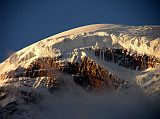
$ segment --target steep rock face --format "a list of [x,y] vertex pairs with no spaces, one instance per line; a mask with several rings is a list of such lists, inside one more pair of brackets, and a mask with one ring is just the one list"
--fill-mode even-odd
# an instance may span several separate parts
[[[111,48],[107,48],[103,47],[103,48],[94,49],[95,54],[95,56],[99,59],[103,60],[107,62],[118,63],[118,65],[134,70],[144,70],[148,68],[154,68],[159,66],[160,64],[160,59],[155,57],[156,56],[151,55],[149,56],[145,54],[144,55],[140,54],[139,54],[136,52],[131,52],[125,49],[123,49],[117,48],[119,49]],[[89,49],[92,50],[93,50],[93,49]]]
[[[8,80],[18,78],[27,78],[28,80],[31,78],[48,77],[44,81],[48,88],[51,88],[51,86],[55,86],[58,85],[58,78],[62,77],[66,74],[73,75],[75,76],[75,82],[78,80],[83,80],[86,85],[80,85],[82,86],[86,88],[88,88],[85,86],[90,86],[90,88],[101,89],[107,87],[111,89],[118,88],[122,83],[126,83],[126,85],[129,84],[124,81],[113,75],[113,74],[97,64],[92,60],[86,57],[84,58],[79,62],[71,62],[73,63],[67,62],[61,62],[52,58],[48,57],[43,57],[45,58],[41,58],[37,59],[33,62],[25,69],[19,68],[10,72],[6,74],[5,75],[3,80]],[[77,75],[80,74],[85,79],[78,79]],[[117,85],[112,84],[113,82],[114,84],[117,80]],[[26,81],[24,84],[24,85],[28,85]],[[34,88],[34,83],[33,86]]]
[[106,69],[97,64],[92,60],[89,58],[86,57],[82,59],[82,63],[80,64],[79,71],[77,72],[81,73],[89,79],[91,86],[97,89],[102,89],[108,87],[106,88],[112,89],[116,89],[121,87],[125,88],[129,87],[129,83],[128,82],[121,79],[120,79],[110,72]]

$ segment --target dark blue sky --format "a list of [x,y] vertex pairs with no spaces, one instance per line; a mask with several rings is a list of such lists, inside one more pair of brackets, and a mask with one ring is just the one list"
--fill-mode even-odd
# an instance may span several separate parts
[[0,0],[0,38],[1,42],[0,47],[0,62],[7,58],[11,53],[21,49],[22,48],[42,39],[55,34],[59,32],[67,30],[72,28],[90,24],[99,23],[112,23],[116,24],[139,25],[144,25],[149,24],[160,25],[160,15],[159,4],[158,0],[56,0]]

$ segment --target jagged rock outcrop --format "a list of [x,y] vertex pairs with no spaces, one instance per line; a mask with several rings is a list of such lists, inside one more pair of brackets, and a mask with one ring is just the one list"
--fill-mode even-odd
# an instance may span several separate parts
[[[85,84],[85,85],[82,84],[80,85],[86,88],[89,86],[92,88],[99,89],[106,88],[106,87],[110,89],[116,89],[119,87],[128,87],[129,85],[129,83],[113,75],[113,74],[97,64],[92,60],[86,57],[81,60],[81,62],[76,62],[72,63],[68,62],[60,62],[57,60],[53,59],[49,57],[44,57],[46,58],[37,59],[29,65],[27,69],[23,69],[21,68],[17,69],[14,71],[9,72],[6,77],[9,78],[15,78],[28,77],[28,80],[31,78],[46,77],[46,79],[44,81],[44,86],[45,86],[49,89],[55,88],[59,86],[60,85],[57,77],[62,77],[60,76],[64,74],[62,73],[67,73],[71,75],[75,74],[74,75],[75,81],[76,83],[79,77],[80,78],[78,75],[79,73],[81,75],[81,81],[82,79]],[[24,85],[29,86],[30,81],[24,80]],[[83,76],[83,80],[82,78]]]
[[92,49],[90,50],[94,50],[95,54],[96,57],[107,62],[118,63],[118,65],[134,70],[144,70],[148,68],[154,68],[159,66],[160,64],[160,59],[152,55],[148,56],[147,54],[141,55],[143,54],[139,54],[136,52],[130,52],[126,49],[122,49],[118,48],[119,49],[112,48],[114,49],[110,48],[107,48],[103,47],[105,48]]

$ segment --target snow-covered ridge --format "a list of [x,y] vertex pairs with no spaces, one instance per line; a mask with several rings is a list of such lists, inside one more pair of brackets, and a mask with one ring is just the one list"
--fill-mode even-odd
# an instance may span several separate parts
[[77,28],[73,29],[57,34],[45,39],[31,45],[15,53],[6,60],[0,64],[0,73],[16,69],[19,66],[26,67],[35,59],[41,57],[57,57],[62,56],[62,59],[66,59],[69,58],[71,52],[76,48],[95,46],[96,42],[102,47],[122,47],[127,49],[131,51],[136,51],[142,54],[155,55],[156,57],[160,57],[160,26],[127,26],[123,25],[105,24],[96,24],[94,25],[90,25]]

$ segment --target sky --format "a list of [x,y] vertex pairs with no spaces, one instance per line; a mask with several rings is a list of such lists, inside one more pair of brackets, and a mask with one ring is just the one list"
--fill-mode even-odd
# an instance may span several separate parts
[[53,35],[66,30],[85,25],[101,23],[112,24],[138,25],[160,25],[160,9],[158,0],[0,0],[0,62],[4,61],[8,57],[13,53],[33,43]]

